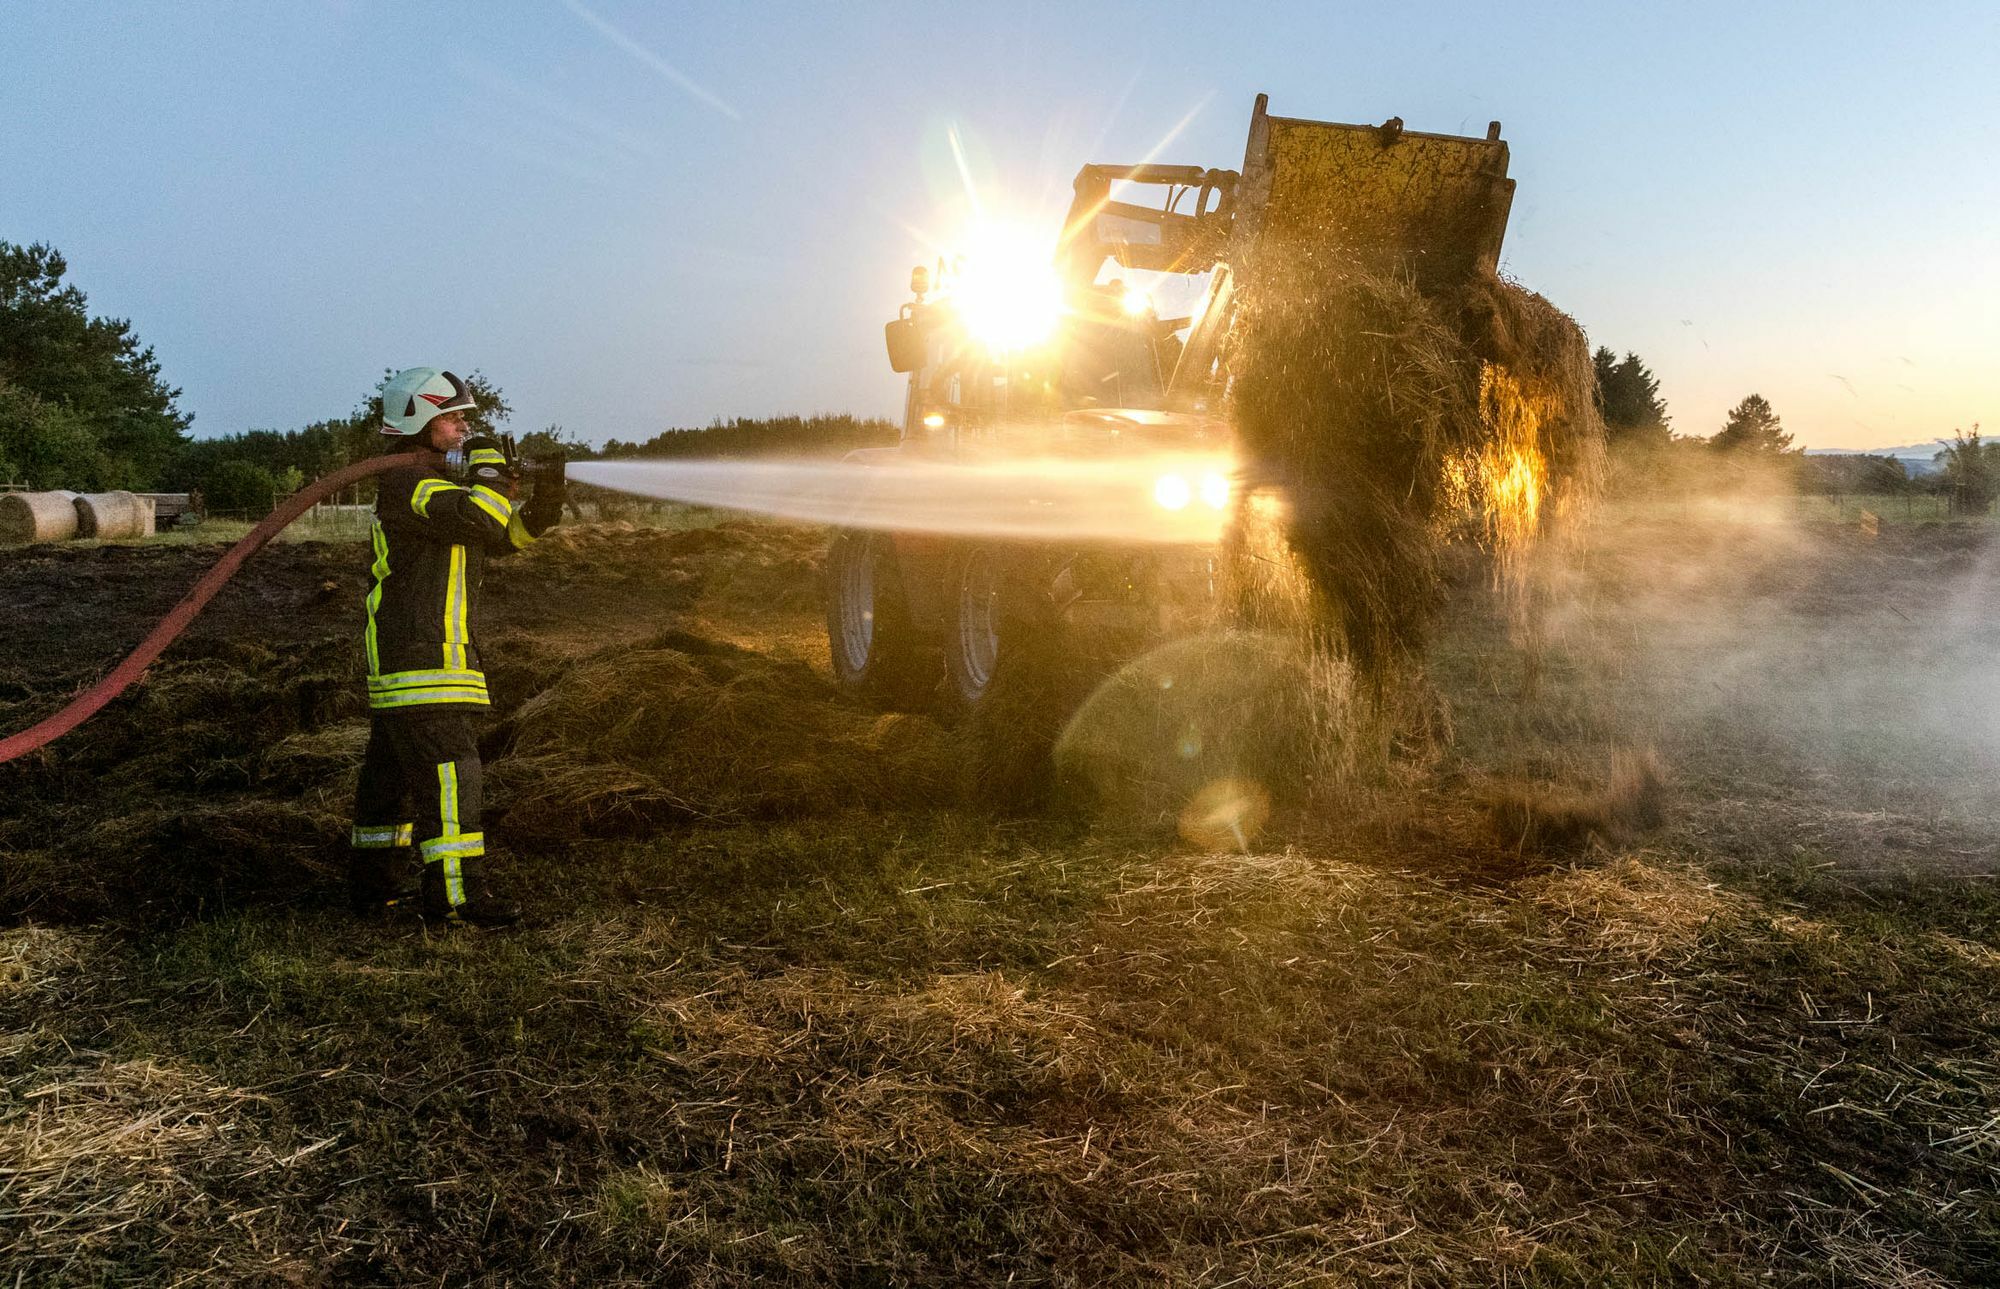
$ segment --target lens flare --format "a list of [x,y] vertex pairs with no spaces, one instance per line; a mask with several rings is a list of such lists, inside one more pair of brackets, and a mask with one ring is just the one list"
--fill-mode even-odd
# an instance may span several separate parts
[[1185,477],[1177,473],[1169,473],[1160,476],[1155,483],[1153,493],[1154,499],[1159,506],[1170,511],[1178,511],[1186,508],[1192,497],[1192,491]]
[[1063,285],[1046,244],[1023,230],[988,224],[975,233],[965,254],[957,260],[950,295],[969,334],[996,354],[1036,347],[1051,338],[1063,312]]
[[1271,793],[1261,784],[1248,779],[1224,778],[1205,785],[1192,796],[1179,817],[1178,829],[1183,839],[1205,850],[1248,852],[1271,814]]
[[1228,504],[1230,493],[1230,484],[1226,476],[1216,472],[1210,472],[1203,475],[1199,490],[1202,501],[1213,509],[1221,510]]
[[1124,313],[1131,316],[1140,317],[1152,314],[1155,309],[1153,298],[1147,291],[1136,287],[1127,288],[1121,298],[1121,306]]

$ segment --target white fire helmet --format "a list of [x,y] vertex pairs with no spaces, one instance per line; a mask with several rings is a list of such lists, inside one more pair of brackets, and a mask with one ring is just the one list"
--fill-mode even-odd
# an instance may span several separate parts
[[451,372],[431,367],[416,367],[399,372],[383,389],[381,434],[408,437],[420,434],[431,420],[440,414],[473,409],[476,405],[470,389],[462,379]]

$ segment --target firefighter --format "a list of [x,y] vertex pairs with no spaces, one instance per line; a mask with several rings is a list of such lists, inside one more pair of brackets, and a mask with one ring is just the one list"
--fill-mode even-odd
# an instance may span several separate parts
[[[537,476],[532,496],[516,508],[518,469],[493,438],[467,436],[466,414],[476,407],[467,383],[449,371],[419,366],[399,373],[384,387],[381,430],[389,450],[409,453],[409,465],[379,475],[365,641],[372,724],[357,791],[348,884],[351,905],[359,915],[375,914],[403,899],[412,849],[422,860],[421,900],[424,917],[487,926],[511,925],[520,916],[519,907],[492,891],[485,872],[487,850],[481,824],[481,769],[473,719],[490,706],[474,630],[483,563],[526,547],[560,521],[565,494],[560,473]],[[466,483],[453,483],[428,457],[463,447]]]

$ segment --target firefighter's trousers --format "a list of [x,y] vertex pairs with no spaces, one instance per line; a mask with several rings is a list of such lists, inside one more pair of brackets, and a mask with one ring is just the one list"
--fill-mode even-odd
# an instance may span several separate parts
[[439,864],[449,902],[463,903],[463,861],[485,855],[481,816],[482,776],[474,724],[476,709],[444,706],[375,713],[358,783],[352,842],[357,851],[416,846],[426,866]]

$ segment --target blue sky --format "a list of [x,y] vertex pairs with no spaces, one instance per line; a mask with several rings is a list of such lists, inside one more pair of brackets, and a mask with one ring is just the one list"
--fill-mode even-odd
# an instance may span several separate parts
[[564,0],[471,4],[0,3],[0,239],[58,245],[96,310],[133,319],[205,434],[296,425],[349,410],[383,368],[427,362],[484,370],[513,398],[517,430],[556,423],[599,441],[735,415],[900,409],[900,385],[881,355],[881,325],[906,297],[907,271],[963,218],[962,188],[945,140],[956,129],[987,201],[1054,229],[1079,164],[1142,158],[1185,119],[1161,160],[1237,167],[1254,94],[1269,91],[1275,113],[1475,133],[1500,118],[1519,184],[1504,269],[1576,315],[1595,342],[1638,351],[1660,376],[1680,432],[1708,434],[1743,393],[1763,392],[1803,442],[1852,447],[1910,443],[2000,415],[2000,5],[1440,5],[990,4],[690,5]]

